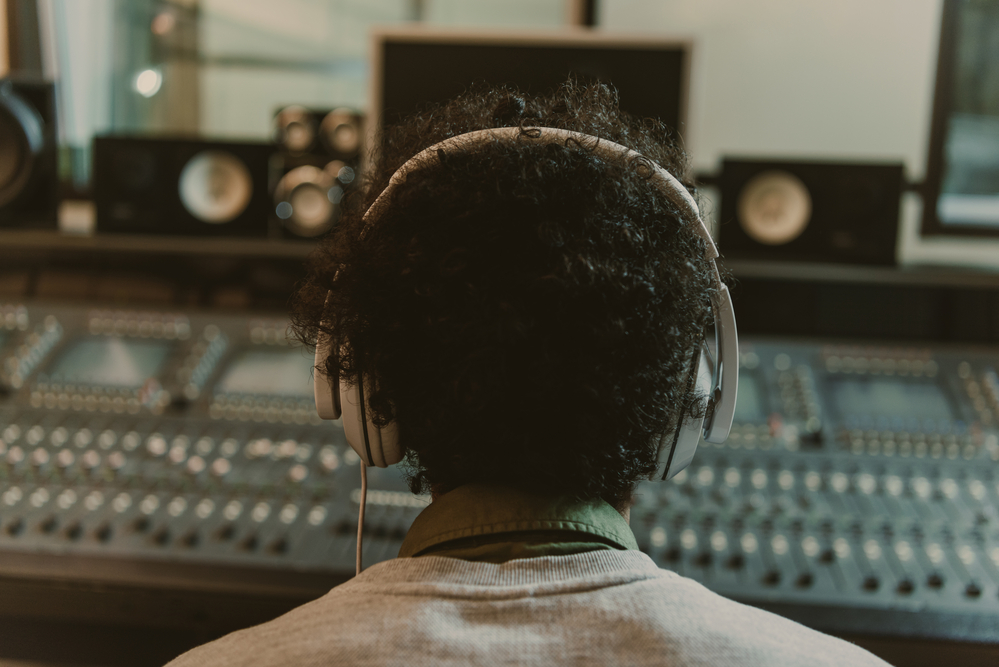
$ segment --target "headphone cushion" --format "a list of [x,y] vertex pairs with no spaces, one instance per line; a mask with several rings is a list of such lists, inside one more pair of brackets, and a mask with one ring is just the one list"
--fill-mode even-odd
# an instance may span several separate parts
[[[683,419],[677,429],[675,436],[675,444],[669,445],[670,436],[664,436],[666,444],[660,448],[659,463],[655,479],[668,480],[687,467],[691,463],[702,435],[705,418],[701,417]],[[710,396],[712,388],[712,370],[707,351],[702,347],[699,356],[697,374],[694,385],[691,401],[698,397]]]
[[367,465],[384,468],[401,461],[404,455],[404,451],[399,441],[397,425],[394,421],[383,428],[379,428],[368,417],[367,421],[362,414],[360,396],[357,384],[353,385],[340,381],[339,401],[342,408],[342,420],[345,436],[349,445]]

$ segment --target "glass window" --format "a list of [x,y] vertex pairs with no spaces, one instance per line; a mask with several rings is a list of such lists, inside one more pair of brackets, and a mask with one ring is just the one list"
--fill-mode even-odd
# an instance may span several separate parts
[[59,79],[62,137],[73,153],[73,178],[85,184],[90,139],[100,133],[161,133],[261,140],[271,138],[274,112],[290,103],[321,109],[345,107],[366,111],[369,81],[369,32],[372,26],[418,22],[446,26],[555,28],[565,24],[568,14],[564,0],[280,0],[41,0],[40,13]]
[[928,206],[928,230],[943,233],[955,232],[974,233],[974,229],[999,233],[999,0],[948,0],[944,11],[930,167],[928,171],[930,203],[936,193],[936,204]]

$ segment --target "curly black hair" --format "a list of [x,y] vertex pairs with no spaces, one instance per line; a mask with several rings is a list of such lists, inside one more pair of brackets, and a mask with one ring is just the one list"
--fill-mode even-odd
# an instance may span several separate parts
[[468,482],[489,482],[583,499],[602,498],[620,508],[627,505],[636,484],[654,472],[660,443],[690,408],[687,374],[709,318],[713,285],[703,243],[668,200],[625,163],[604,160],[581,146],[498,142],[474,151],[455,153],[411,173],[362,236],[364,214],[401,164],[421,150],[450,137],[483,128],[545,126],[586,133],[629,146],[683,179],[686,157],[661,122],[634,118],[620,110],[616,91],[605,85],[569,81],[551,95],[531,97],[508,88],[477,88],[444,105],[424,111],[382,133],[361,189],[347,199],[339,224],[311,256],[309,274],[292,301],[293,331],[307,345],[326,335],[337,354],[320,370],[331,377],[374,378],[378,387],[365,393],[377,424],[396,421],[405,450],[411,490],[444,492]]

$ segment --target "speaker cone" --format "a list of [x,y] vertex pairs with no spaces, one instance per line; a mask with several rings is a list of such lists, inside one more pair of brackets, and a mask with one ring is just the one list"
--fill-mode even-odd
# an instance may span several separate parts
[[782,245],[790,242],[800,236],[807,226],[811,217],[812,203],[808,190],[801,180],[787,171],[772,170],[758,174],[748,181],[739,195],[737,207],[739,223],[747,235],[757,242],[768,245]]
[[276,141],[292,154],[301,154],[309,150],[315,141],[317,129],[316,124],[311,112],[301,106],[289,106],[278,113],[275,119],[276,129]]
[[280,180],[275,191],[276,213],[286,227],[294,234],[305,237],[316,237],[329,230],[335,222],[344,191],[337,180],[337,175],[344,167],[343,162],[333,161],[323,169],[312,166],[302,166],[291,170]]
[[224,224],[238,217],[247,207],[251,200],[253,189],[252,177],[248,168],[239,158],[225,151],[207,150],[194,155],[183,168],[179,181],[179,195],[184,206],[193,217],[210,224]]
[[360,151],[362,139],[362,131],[359,118],[357,114],[348,109],[335,109],[325,116],[320,126],[321,137],[329,150],[334,154],[346,159],[353,157]]
[[0,207],[12,202],[26,187],[30,179],[36,158],[42,150],[44,142],[43,122],[38,113],[14,93],[12,85],[9,81],[0,84]]

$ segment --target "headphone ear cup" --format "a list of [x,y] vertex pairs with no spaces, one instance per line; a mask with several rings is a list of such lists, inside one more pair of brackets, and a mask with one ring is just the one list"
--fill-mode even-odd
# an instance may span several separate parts
[[[404,453],[398,438],[398,430],[394,421],[382,428],[374,424],[371,419],[362,403],[360,383],[350,384],[341,379],[339,386],[339,401],[342,408],[342,422],[346,439],[349,445],[367,465],[383,468],[399,462],[403,457]],[[370,383],[365,382],[365,386],[370,388]]]
[[364,440],[364,424],[361,420],[360,399],[356,385],[351,385],[341,379],[339,383],[338,394],[342,412],[342,424],[347,442],[366,464],[370,466],[374,464],[367,451]]
[[[674,445],[661,447],[656,478],[666,481],[687,467],[691,462],[703,433],[704,418],[702,409],[702,417],[687,417],[682,419],[674,435]],[[690,402],[701,401],[710,396],[712,385],[712,369],[708,354],[702,346],[699,356],[696,377]]]
[[317,412],[320,418],[324,420],[335,420],[341,416],[341,407],[340,392],[333,389],[337,378],[331,378],[325,373],[327,359],[329,355],[329,346],[321,339],[316,346],[315,362],[313,371],[314,389],[314,399]]

